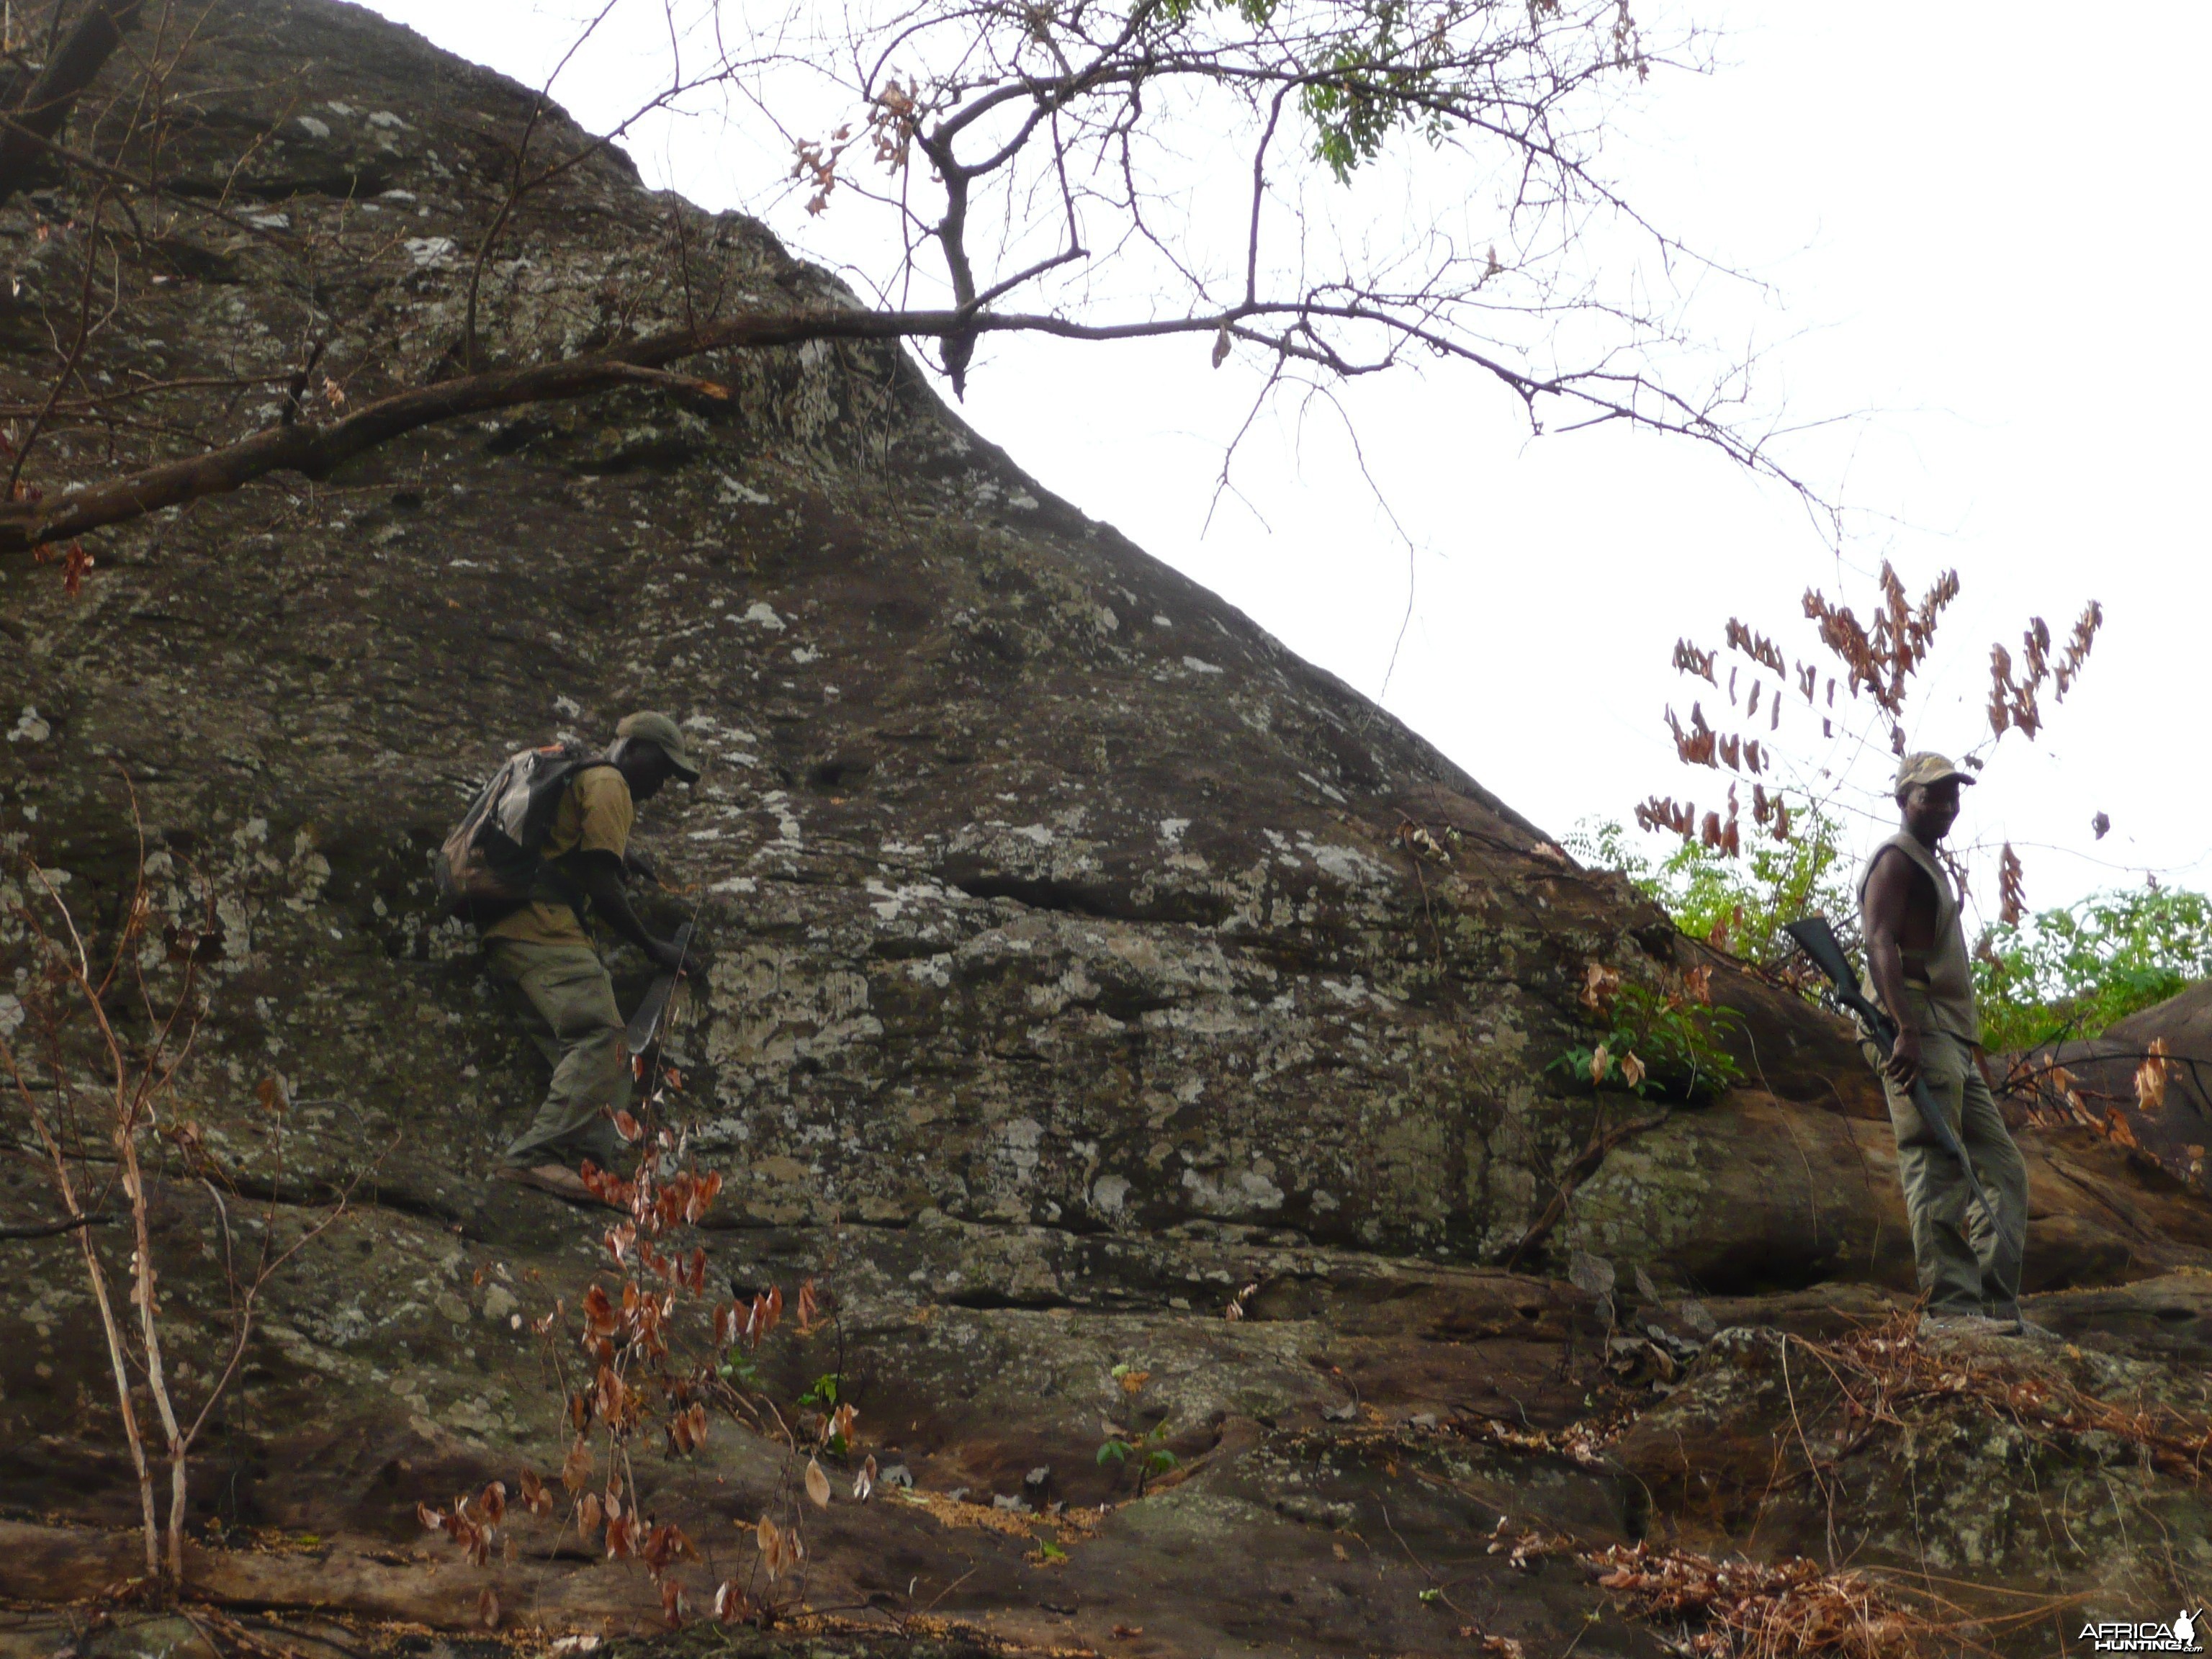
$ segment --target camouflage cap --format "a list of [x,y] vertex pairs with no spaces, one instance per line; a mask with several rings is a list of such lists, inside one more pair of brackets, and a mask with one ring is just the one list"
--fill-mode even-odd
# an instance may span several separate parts
[[666,714],[651,711],[641,711],[624,717],[617,726],[617,738],[651,743],[665,752],[678,775],[689,783],[697,781],[701,769],[690,755],[680,727]]
[[1913,787],[1931,786],[1954,778],[1968,786],[1978,782],[1976,778],[1954,765],[1948,757],[1931,751],[1921,751],[1906,755],[1900,760],[1894,787],[1895,792],[1900,793]]

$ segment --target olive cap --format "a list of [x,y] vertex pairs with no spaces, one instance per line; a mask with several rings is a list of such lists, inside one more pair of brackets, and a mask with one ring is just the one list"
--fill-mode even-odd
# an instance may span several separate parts
[[1975,777],[1954,765],[1948,757],[1931,751],[1921,751],[1906,755],[1900,759],[1894,789],[1900,793],[1911,787],[1934,785],[1953,779],[1971,786],[1978,781]]
[[624,717],[617,726],[617,738],[649,743],[661,749],[669,758],[678,775],[688,783],[696,781],[701,775],[700,769],[690,755],[681,730],[667,714],[652,711],[639,711]]

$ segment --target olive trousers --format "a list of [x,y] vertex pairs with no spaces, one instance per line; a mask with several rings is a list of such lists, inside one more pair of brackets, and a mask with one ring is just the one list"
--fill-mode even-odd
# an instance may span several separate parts
[[2022,1266],[2018,1241],[2024,1237],[2027,1203],[2026,1165],[2005,1125],[1978,1065],[1973,1045],[1923,1025],[1922,1076],[1930,1099],[1957,1134],[1997,1216],[1987,1215],[1975,1199],[1957,1159],[1936,1139],[1907,1091],[1885,1079],[1885,1090],[1899,1152],[1900,1181],[1914,1248],[1918,1284],[1931,1314],[1982,1313],[2015,1318]]
[[629,1106],[631,1097],[630,1064],[611,976],[590,946],[495,939],[487,941],[487,967],[513,991],[525,1030],[552,1069],[548,1092],[526,1130],[504,1150],[505,1163],[526,1168],[551,1162],[573,1164],[586,1156],[603,1168],[611,1168],[623,1145],[611,1121],[614,1113]]

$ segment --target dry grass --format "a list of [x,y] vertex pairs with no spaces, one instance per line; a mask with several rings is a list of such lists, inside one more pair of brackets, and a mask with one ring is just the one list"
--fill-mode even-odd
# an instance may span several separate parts
[[1997,1353],[1959,1347],[1931,1348],[1918,1340],[1909,1312],[1832,1343],[1790,1339],[1824,1367],[1840,1391],[1844,1414],[1871,1427],[1905,1428],[1902,1408],[1923,1402],[1968,1401],[2039,1439],[2106,1434],[2136,1448],[2159,1471],[2201,1485],[2212,1476],[2212,1419],[2160,1403],[2121,1404],[2088,1394],[2052,1369],[2034,1363],[2039,1352],[2011,1342]]
[[[1671,1634],[1674,1650],[1695,1659],[1913,1659],[1921,1656],[1984,1651],[1996,1630],[2045,1618],[2070,1597],[1979,1615],[1943,1598],[1932,1585],[1893,1580],[1877,1571],[1836,1570],[1801,1556],[1774,1562],[1723,1559],[1647,1544],[1590,1548],[1565,1534],[1501,1522],[1489,1548],[1524,1571],[1546,1557],[1571,1558],[1619,1601],[1623,1614]],[[2212,1475],[2212,1419],[2156,1401],[2118,1402],[2087,1392],[2064,1375],[2061,1360],[2080,1351],[2017,1343],[1929,1346],[1917,1337],[1916,1315],[1908,1312],[1833,1341],[1785,1339],[1827,1372],[1837,1391],[1833,1405],[1850,1425],[1838,1458],[1887,1433],[1908,1433],[1916,1409],[1975,1408],[2049,1444],[2106,1436],[2133,1447],[2153,1468],[2197,1486]],[[1498,1443],[1597,1464],[1632,1413],[1544,1432],[1486,1425]]]
[[1903,1659],[1926,1652],[1943,1628],[1863,1574],[1831,1571],[1802,1557],[1770,1565],[1740,1559],[1723,1562],[1696,1553],[1639,1545],[1578,1556],[1601,1587],[1617,1595],[1632,1618],[1686,1627],[1682,1650],[1702,1659],[1782,1659],[1786,1656],[1827,1655],[1841,1659]]

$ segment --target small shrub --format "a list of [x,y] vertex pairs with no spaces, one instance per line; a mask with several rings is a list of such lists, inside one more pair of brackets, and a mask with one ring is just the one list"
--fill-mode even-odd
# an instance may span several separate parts
[[1791,841],[1755,844],[1740,858],[1694,840],[1685,840],[1656,860],[1632,846],[1622,825],[1612,820],[1585,819],[1563,840],[1565,848],[1584,865],[1620,871],[1638,890],[1666,910],[1681,933],[1745,960],[1771,967],[1789,962],[1796,947],[1781,931],[1785,924],[1812,913],[1826,914],[1848,946],[1856,941],[1855,866],[1845,858],[1838,824],[1808,803],[1797,809]]
[[1590,1044],[1570,1047],[1547,1067],[1574,1081],[1586,1079],[1594,1088],[1617,1087],[1639,1097],[1662,1093],[1688,1101],[1711,1097],[1741,1079],[1741,1070],[1722,1042],[1723,1030],[1736,1016],[1711,1002],[1709,968],[1668,975],[1657,984],[1628,978],[1615,969],[1594,962],[1588,965],[1580,1000],[1602,1025],[1602,1033]]
[[2140,890],[2105,892],[1985,933],[1976,951],[1975,973],[1987,1047],[2015,1050],[2056,1040],[2097,1036],[2118,1020],[2172,996],[2196,980],[2212,975],[2212,898],[2196,891],[2148,886]]

